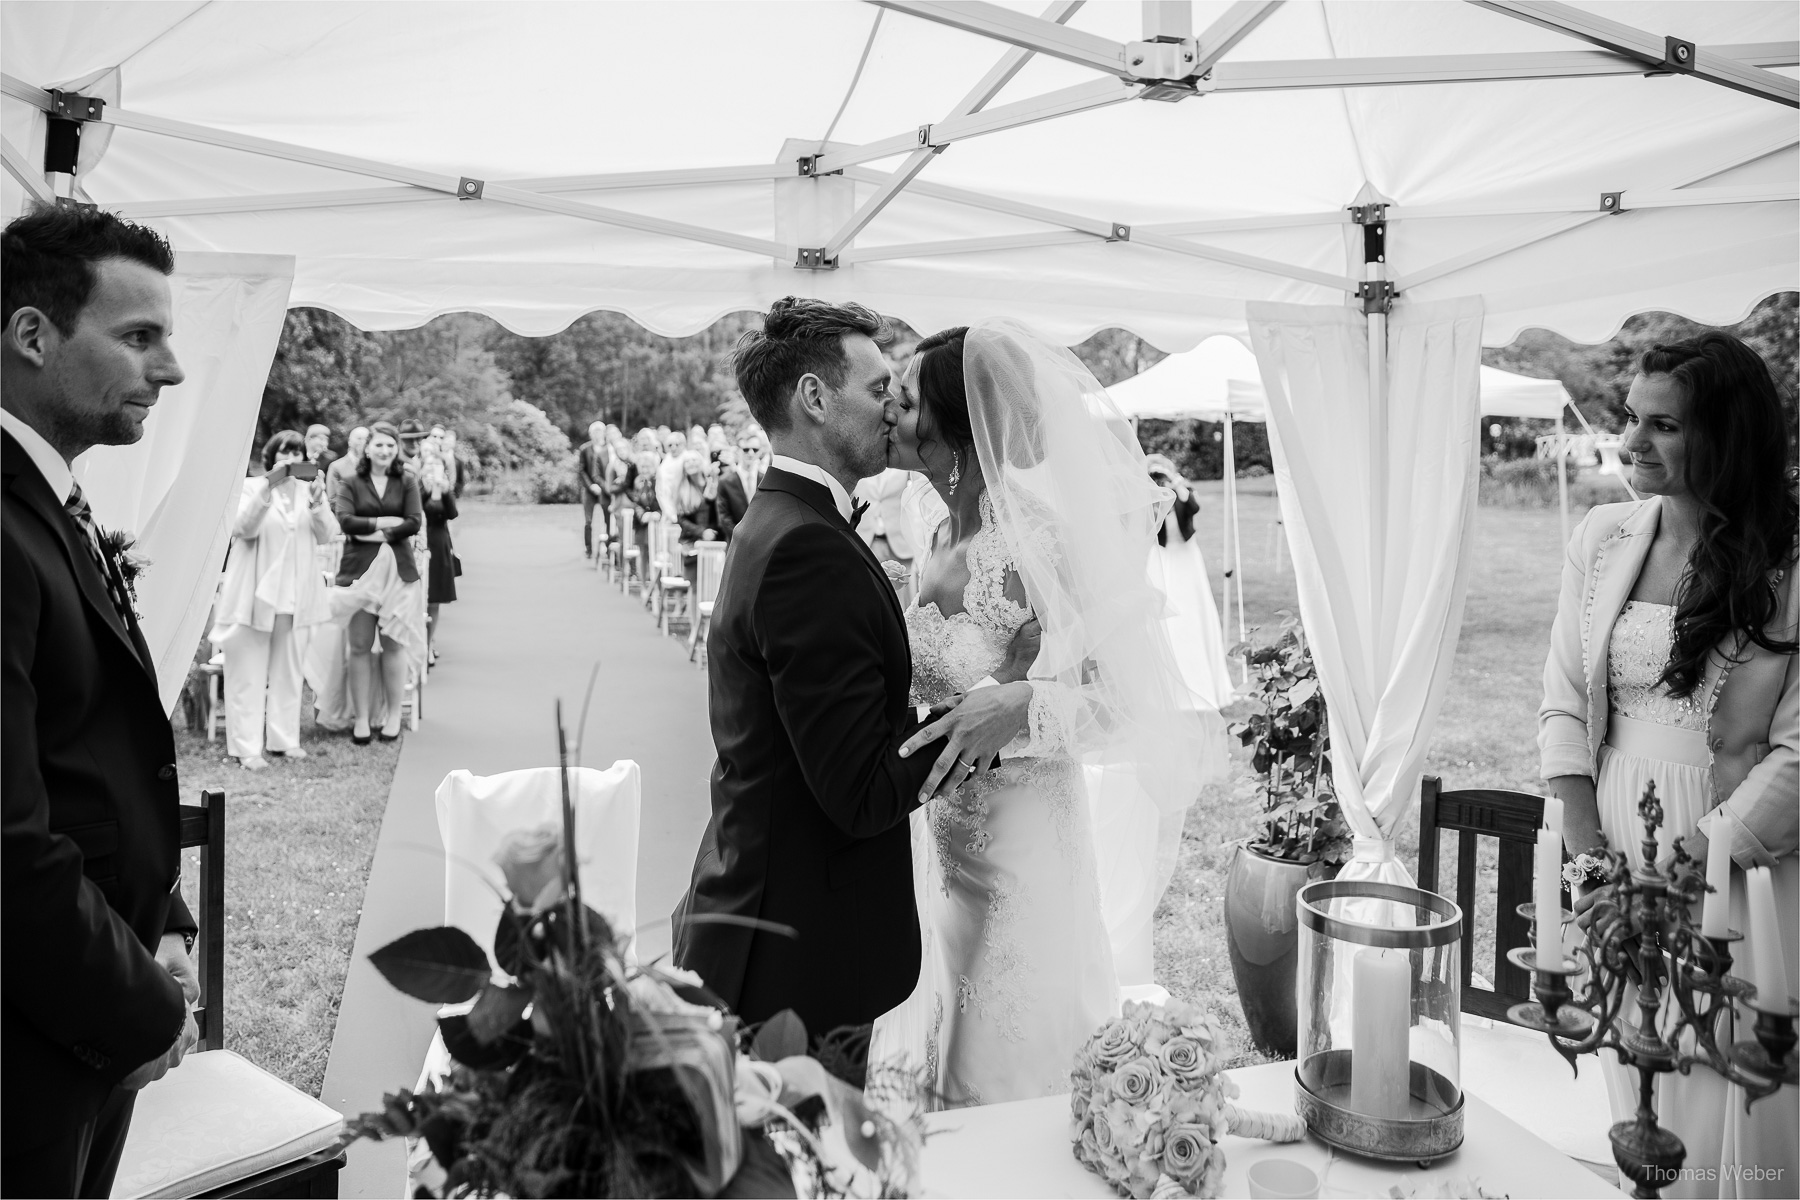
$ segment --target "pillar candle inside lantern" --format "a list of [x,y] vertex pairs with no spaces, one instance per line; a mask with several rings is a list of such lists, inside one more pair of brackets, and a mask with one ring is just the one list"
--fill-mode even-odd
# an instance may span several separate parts
[[1387,1118],[1403,1118],[1409,1114],[1409,1037],[1411,998],[1411,973],[1407,954],[1402,951],[1387,952],[1374,948],[1359,950],[1354,959],[1352,983],[1351,1109],[1366,1115]]

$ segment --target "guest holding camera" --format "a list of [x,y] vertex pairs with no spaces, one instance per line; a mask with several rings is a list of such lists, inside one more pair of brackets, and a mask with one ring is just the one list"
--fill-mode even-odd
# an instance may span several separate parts
[[353,743],[369,744],[374,713],[374,649],[379,639],[384,723],[379,735],[384,742],[400,737],[402,706],[412,663],[424,661],[426,643],[420,577],[410,542],[424,523],[419,481],[402,463],[399,430],[387,421],[372,425],[369,440],[355,473],[338,483],[331,507],[346,537],[332,602],[333,615],[347,625],[350,654],[348,673],[354,717]]
[[[1747,930],[1745,868],[1772,867],[1790,994],[1795,990],[1800,830],[1800,704],[1800,576],[1796,572],[1797,500],[1787,458],[1792,442],[1771,372],[1754,351],[1728,333],[1710,333],[1646,352],[1628,394],[1625,441],[1640,502],[1596,506],[1576,529],[1568,545],[1538,721],[1542,774],[1564,805],[1563,837],[1570,855],[1611,847],[1642,869],[1640,798],[1653,781],[1665,815],[1655,853],[1661,861],[1672,857],[1675,838],[1703,863],[1713,841],[1722,841],[1733,859],[1730,925]],[[1796,1177],[1796,1092],[1789,1087],[1746,1110],[1742,1093],[1709,1070],[1658,1076],[1657,1118],[1687,1146],[1686,1165],[1699,1171],[1662,1189],[1669,1196],[1756,1194],[1755,1185],[1729,1168],[1751,1164],[1770,1170],[1776,1194],[1791,1193]],[[1639,1104],[1637,1076],[1606,1054],[1601,1062],[1615,1121],[1630,1119]],[[1748,940],[1733,945],[1735,976],[1754,977],[1754,945]],[[1574,899],[1579,922],[1586,926],[1599,889]],[[1752,1016],[1739,1007],[1739,1028],[1748,1029]]]
[[261,452],[265,475],[245,480],[233,527],[233,536],[210,640],[224,652],[227,750],[247,770],[265,769],[264,751],[290,758],[306,757],[299,740],[302,675],[298,631],[331,619],[322,577],[315,567],[316,547],[333,539],[339,530],[325,499],[324,482],[317,463],[306,460],[303,439],[293,431],[280,431],[270,438]]

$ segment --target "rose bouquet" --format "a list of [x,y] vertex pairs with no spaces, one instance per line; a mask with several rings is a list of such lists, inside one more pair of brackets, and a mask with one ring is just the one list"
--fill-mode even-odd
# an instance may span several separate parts
[[1269,1114],[1240,1109],[1233,1103],[1239,1089],[1220,1069],[1220,1033],[1209,1017],[1194,1008],[1173,999],[1163,1006],[1127,1001],[1123,1015],[1103,1026],[1076,1056],[1071,1093],[1075,1158],[1103,1177],[1124,1197],[1217,1197],[1223,1178],[1226,1160],[1219,1144],[1228,1130],[1242,1136],[1278,1141],[1295,1141],[1304,1135],[1304,1122],[1294,1114]]

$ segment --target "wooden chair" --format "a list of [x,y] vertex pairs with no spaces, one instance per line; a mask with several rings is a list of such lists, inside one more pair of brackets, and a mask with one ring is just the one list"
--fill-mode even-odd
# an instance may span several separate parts
[[[1456,901],[1465,915],[1461,959],[1461,1009],[1470,1016],[1461,1023],[1461,1085],[1558,1149],[1604,1172],[1612,1156],[1606,1133],[1611,1122],[1602,1073],[1591,1064],[1573,1076],[1542,1034],[1510,1023],[1506,1009],[1530,998],[1530,976],[1505,959],[1508,949],[1529,943],[1529,923],[1517,915],[1516,906],[1532,899],[1534,855],[1543,815],[1543,798],[1530,793],[1497,789],[1443,790],[1440,778],[1426,775],[1421,782],[1418,886],[1439,893],[1439,833],[1452,830],[1458,835]],[[1475,913],[1477,909],[1476,848],[1481,836],[1498,840],[1497,919],[1492,990],[1472,988]]]
[[692,612],[688,641],[689,659],[704,667],[706,663],[706,639],[721,579],[727,544],[715,541],[696,543],[696,583],[691,600]]
[[[1438,854],[1440,830],[1458,833],[1456,899],[1464,914],[1461,962],[1462,1010],[1498,1021],[1507,1021],[1507,1008],[1530,999],[1530,975],[1507,960],[1508,950],[1528,943],[1530,924],[1516,913],[1516,906],[1532,899],[1534,856],[1544,808],[1542,798],[1531,793],[1490,789],[1443,791],[1440,778],[1426,775],[1421,781],[1418,886],[1438,893]],[[1499,842],[1497,915],[1493,991],[1471,989],[1476,903],[1476,850],[1479,837],[1493,837]]]
[[633,506],[626,504],[621,506],[620,519],[620,536],[617,543],[615,580],[622,594],[629,595],[634,579],[641,588],[643,567],[640,550],[636,542],[636,531],[643,515]]
[[203,1005],[194,1012],[202,1040],[178,1067],[139,1093],[113,1196],[164,1195],[221,1197],[336,1197],[345,1154],[335,1145],[342,1118],[331,1109],[224,1048],[225,797],[222,791],[206,791],[199,806],[180,806],[180,840],[183,848],[200,847],[198,963]]

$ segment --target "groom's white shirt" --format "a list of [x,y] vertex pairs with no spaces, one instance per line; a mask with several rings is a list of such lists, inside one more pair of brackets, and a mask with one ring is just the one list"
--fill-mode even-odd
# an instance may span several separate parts
[[819,467],[781,454],[773,454],[770,459],[770,466],[811,480],[826,486],[829,490],[840,514],[847,523],[851,520],[852,504],[850,495],[836,479]]

